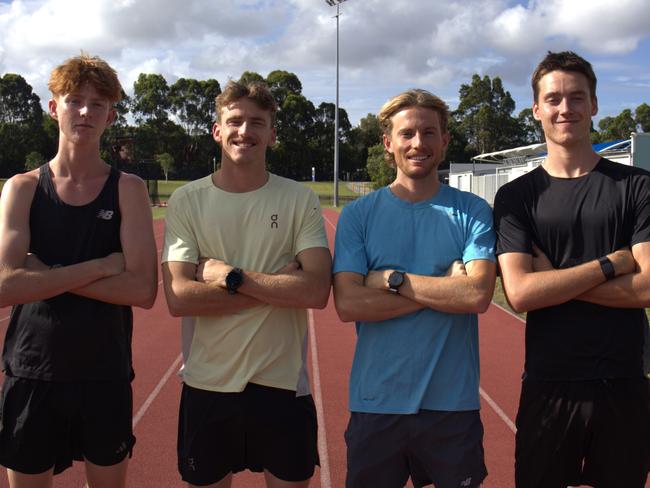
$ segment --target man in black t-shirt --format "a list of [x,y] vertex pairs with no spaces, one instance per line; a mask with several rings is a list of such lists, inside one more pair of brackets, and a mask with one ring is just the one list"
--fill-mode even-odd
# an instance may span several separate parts
[[532,77],[534,117],[542,123],[549,153],[542,166],[500,188],[495,198],[495,222],[498,238],[497,250],[505,294],[510,304],[517,312],[528,312],[526,324],[526,362],[517,422],[515,478],[517,488],[557,488],[582,484],[604,488],[644,488],[650,464],[650,391],[643,365],[643,347],[648,325],[644,308],[650,306],[650,173],[601,158],[593,151],[589,135],[591,119],[597,112],[596,79],[590,64],[573,52],[549,53],[537,67]]

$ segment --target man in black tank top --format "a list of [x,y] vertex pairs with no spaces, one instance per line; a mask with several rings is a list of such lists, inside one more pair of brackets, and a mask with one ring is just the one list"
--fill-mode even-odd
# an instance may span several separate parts
[[644,488],[650,465],[650,391],[643,364],[644,342],[649,329],[644,308],[650,305],[650,173],[601,158],[593,151],[589,135],[592,116],[597,113],[596,78],[589,63],[572,52],[549,53],[533,73],[533,114],[542,124],[549,153],[543,165],[503,186],[496,195],[494,209],[498,239],[497,250],[506,295],[514,310],[527,313],[525,369],[517,421],[515,475],[517,488],[559,488],[582,485],[604,488]]
[[85,461],[89,488],[96,486],[125,487],[127,465],[135,440],[132,430],[131,354],[132,306],[151,308],[156,297],[157,283],[156,251],[147,191],[140,178],[111,169],[100,157],[100,137],[116,116],[113,104],[120,99],[121,87],[114,70],[101,59],[82,54],[54,69],[48,84],[53,96],[49,103],[49,114],[59,124],[59,143],[57,156],[37,170],[12,177],[4,187],[0,201],[0,306],[13,306],[2,355],[5,378],[0,406],[0,463],[7,468],[10,488],[51,486],[52,476],[71,466],[73,459]]

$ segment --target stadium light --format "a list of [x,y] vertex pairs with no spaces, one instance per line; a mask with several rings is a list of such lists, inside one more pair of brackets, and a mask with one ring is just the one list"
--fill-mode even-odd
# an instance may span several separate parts
[[338,208],[338,202],[339,198],[338,189],[339,159],[339,26],[340,4],[347,0],[325,0],[329,6],[336,6],[336,59],[336,92],[335,115],[334,151],[334,185],[333,206]]

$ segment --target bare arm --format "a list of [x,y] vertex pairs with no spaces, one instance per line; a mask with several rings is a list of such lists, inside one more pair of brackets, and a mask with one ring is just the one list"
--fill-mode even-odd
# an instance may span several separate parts
[[290,263],[274,274],[268,274],[249,271],[244,271],[244,281],[236,294],[229,294],[224,280],[233,267],[219,260],[213,259],[204,260],[198,267],[192,263],[172,262],[163,263],[163,275],[167,300],[170,311],[173,316],[192,315],[226,315],[264,304],[293,308],[322,308],[327,304],[331,282],[331,258],[328,248],[311,248],[298,253],[297,262]]
[[[448,313],[482,313],[488,308],[493,294],[496,275],[496,264],[487,260],[472,260],[465,265],[466,273],[452,273],[448,272],[446,276],[440,277],[425,276],[408,273],[404,275],[405,280],[399,289],[399,294],[425,307]],[[372,271],[366,279],[366,286],[386,290],[388,277],[392,270]]]
[[61,268],[52,269],[44,267],[39,269],[28,269],[25,264],[30,242],[29,215],[31,204],[38,178],[37,171],[14,176],[4,186],[0,200],[0,306],[5,306],[32,302],[49,298],[86,285],[96,280],[120,273],[124,267],[121,253],[113,254],[103,258],[95,259]]
[[162,264],[163,282],[169,311],[174,316],[226,315],[264,304],[258,300],[240,293],[230,294],[215,281],[197,281],[197,265],[192,263],[171,261]]
[[[388,276],[391,271],[386,271],[370,271],[367,276],[352,272],[339,272],[334,277],[334,295],[336,308],[341,321],[377,321],[386,320],[408,314],[426,307],[413,299],[402,295],[403,283],[398,294],[388,290]],[[466,269],[461,261],[454,261],[446,273],[446,277],[466,276]]]
[[133,175],[122,174],[119,183],[119,200],[121,215],[120,237],[124,259],[124,270],[119,274],[99,280],[80,288],[74,289],[73,293],[90,298],[116,304],[138,306],[144,308],[152,308],[157,292],[157,258],[155,241],[153,233],[152,218],[147,190],[141,179]]
[[364,283],[365,276],[352,272],[339,272],[334,275],[334,297],[336,309],[340,319],[345,322],[358,321],[377,321],[386,320],[408,314],[424,308],[423,306],[403,296],[383,289],[366,287]]
[[636,264],[635,271],[615,278],[591,289],[576,298],[580,300],[616,308],[643,308],[650,307],[650,241],[634,245],[631,250]]
[[[537,250],[537,257],[523,253],[505,253],[499,256],[503,285],[506,296],[512,308],[517,312],[524,312],[563,303],[576,298],[595,287],[605,282],[605,278],[597,259],[570,268],[562,269],[553,269],[545,256]],[[632,254],[629,250],[623,249],[607,255],[614,266],[617,276],[626,275],[633,272],[635,264]]]
[[[331,285],[331,256],[328,248],[321,247],[316,247],[303,250],[295,258],[299,266],[287,266],[275,274],[268,274],[244,270],[244,282],[237,292],[274,306],[294,308],[324,308],[327,302]],[[234,268],[220,260],[211,259],[203,263],[203,268],[199,268],[199,279],[214,282],[224,289],[226,275]]]

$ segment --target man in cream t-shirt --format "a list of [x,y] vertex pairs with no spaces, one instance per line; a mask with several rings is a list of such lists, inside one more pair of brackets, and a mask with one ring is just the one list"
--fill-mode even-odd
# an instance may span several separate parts
[[184,382],[179,423],[179,471],[190,486],[229,487],[233,473],[243,470],[264,471],[267,487],[306,487],[318,461],[316,438],[316,417],[306,372],[307,308],[324,308],[329,295],[331,261],[318,199],[308,187],[265,171],[265,149],[275,142],[274,118],[277,105],[265,85],[230,82],[217,100],[217,119],[212,134],[223,150],[221,168],[213,174],[177,189],[169,201],[163,257],[163,274],[170,313],[183,317]]

